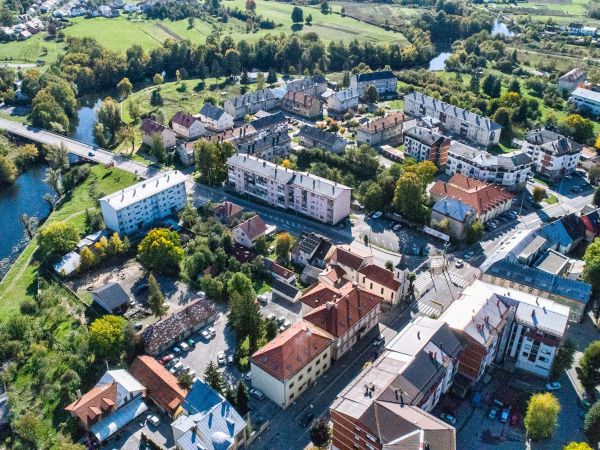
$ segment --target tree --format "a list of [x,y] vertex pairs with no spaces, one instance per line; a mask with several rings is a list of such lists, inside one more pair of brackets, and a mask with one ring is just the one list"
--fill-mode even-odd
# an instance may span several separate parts
[[470,246],[478,242],[483,237],[484,229],[483,225],[478,219],[472,223],[468,230],[467,229],[466,241]]
[[586,389],[592,389],[600,383],[600,341],[597,340],[590,343],[585,350],[580,362],[580,366],[579,377],[581,382]]
[[343,77],[342,85],[345,89],[346,88],[350,86],[351,79],[350,78],[350,73],[347,71],[345,71]]
[[546,392],[532,395],[529,400],[525,417],[524,422],[527,436],[535,440],[539,440],[547,438],[551,436],[556,425],[558,415],[560,411],[560,404],[554,395],[550,392]]
[[160,273],[176,274],[179,270],[179,262],[182,260],[184,252],[181,245],[181,241],[179,235],[176,231],[171,231],[165,228],[156,228],[151,230],[142,240],[138,246],[138,258],[141,264],[148,270]]
[[278,234],[275,240],[275,252],[279,260],[287,262],[289,261],[289,253],[295,242],[293,236],[286,232]]
[[18,148],[18,153],[15,160],[15,164],[22,169],[30,165],[36,161],[39,156],[39,152],[37,147],[33,144],[27,144]]
[[600,206],[600,188],[597,188],[594,192],[593,198],[592,199],[592,203],[597,206]]
[[91,268],[95,265],[97,260],[95,254],[86,246],[81,250],[80,255],[81,260],[80,261],[80,266],[82,270],[87,270]]
[[198,210],[194,207],[192,203],[188,202],[180,214],[180,218],[184,227],[189,229],[193,227],[197,222],[199,218]]
[[118,94],[120,99],[124,99],[128,97],[132,92],[133,86],[129,79],[128,78],[124,78],[117,84],[117,88]]
[[265,335],[267,340],[270,341],[276,337],[278,333],[278,326],[275,320],[267,320],[265,326]]
[[194,27],[195,22],[195,18],[193,16],[189,16],[191,17],[188,17],[188,28],[190,29]]
[[152,314],[160,318],[165,314],[166,310],[164,303],[164,296],[156,279],[152,273],[148,277],[148,305]]
[[226,386],[224,396],[227,401],[228,401],[234,408],[236,404],[235,399],[236,401],[235,395],[230,384],[225,382]]
[[45,158],[51,168],[56,169],[62,172],[66,171],[69,167],[69,153],[68,149],[62,141],[59,145],[53,145],[46,147],[46,153]]
[[254,12],[256,9],[256,4],[255,0],[246,0],[245,5],[246,10],[250,12]]
[[330,11],[330,7],[327,1],[326,0],[322,2],[320,7],[322,15],[323,14],[328,14]]
[[313,19],[312,14],[308,14],[308,16],[307,16],[305,21],[308,26],[312,25],[312,21]]
[[393,204],[395,209],[409,220],[417,222],[422,222],[425,216],[425,209],[423,203],[424,188],[416,173],[409,172],[401,175],[397,182],[394,194]]
[[115,361],[120,359],[125,349],[125,331],[127,322],[123,317],[111,315],[107,315],[93,321],[90,327],[90,347],[99,359],[107,359]]
[[7,157],[0,154],[0,185],[10,185],[14,183],[18,175],[18,170],[15,164]]
[[157,73],[153,76],[153,84],[156,86],[160,85],[164,83],[164,78],[161,74]]
[[250,279],[243,273],[237,271],[230,279],[227,285],[227,292],[229,296],[230,315],[229,321],[239,340],[249,336],[251,340],[259,338],[262,321],[259,308],[256,302],[256,295]]
[[222,65],[224,70],[224,74],[227,76],[236,75],[240,73],[241,67],[241,59],[240,54],[237,50],[229,48],[226,52],[223,61]]
[[227,142],[208,142],[204,140],[200,140],[195,144],[194,149],[195,153],[196,167],[200,172],[200,181],[209,185],[221,184],[227,179],[227,159],[236,152],[231,143]]
[[394,268],[394,265],[392,261],[389,260],[385,262],[385,267],[387,271],[393,272]]
[[584,427],[583,425],[584,432],[589,441],[593,443],[597,443],[600,442],[600,401],[596,401],[591,407],[586,414],[584,420]]
[[275,69],[269,69],[266,81],[269,84],[273,84],[277,82],[277,75]]
[[562,449],[565,450],[593,450],[587,443],[583,442],[579,443],[575,442],[571,442]]
[[264,89],[265,83],[265,78],[263,73],[261,72],[260,71],[257,75],[256,82],[256,88],[257,90],[261,90]]
[[159,163],[165,163],[167,159],[167,150],[162,138],[162,137],[158,132],[152,136],[152,140],[150,145],[149,152]]
[[310,438],[313,444],[320,449],[328,448],[331,437],[331,433],[329,425],[327,419],[324,417],[322,417],[315,421],[314,421],[310,429]]
[[161,94],[160,89],[156,89],[151,92],[150,102],[151,106],[163,106],[164,102],[163,98]]
[[74,249],[79,239],[79,235],[75,226],[68,222],[56,221],[45,226],[39,231],[38,238],[39,251],[42,258],[52,260],[57,257],[61,256]]
[[180,370],[177,376],[177,378],[178,384],[180,388],[186,390],[186,391],[190,390],[194,382],[194,377],[187,371]]
[[483,92],[492,98],[496,98],[500,96],[501,90],[501,84],[500,79],[496,76],[492,74],[487,74],[481,81],[481,88]]
[[244,416],[249,412],[248,405],[249,399],[247,389],[245,384],[240,380],[237,385],[236,392],[236,403],[235,401],[237,411],[240,415]]
[[574,359],[574,355],[576,348],[575,343],[571,339],[567,338],[563,340],[563,341],[557,351],[554,359],[550,375],[550,378],[555,379],[559,378],[562,373],[566,370],[570,369],[573,363]]
[[364,102],[368,104],[372,104],[376,103],[379,99],[379,95],[377,89],[374,85],[369,85],[365,91],[363,97]]
[[558,127],[560,133],[570,137],[576,141],[583,144],[593,141],[594,135],[594,126],[591,120],[585,118],[578,114],[571,114],[560,120]]
[[250,83],[247,71],[244,69],[241,74],[240,79],[240,83],[241,85],[246,86]]
[[547,194],[545,188],[539,186],[535,186],[532,193],[532,197],[535,202],[538,203],[542,201],[546,198]]
[[588,170],[588,177],[590,181],[590,183],[595,184],[597,183],[600,178],[600,164],[597,164],[593,166]]
[[365,210],[369,212],[374,211],[378,211],[384,209],[386,205],[384,203],[383,193],[382,189],[378,183],[374,182],[370,183],[363,197],[362,202]]
[[594,289],[600,289],[600,238],[596,238],[588,246],[584,255],[583,260],[585,261],[584,278],[587,281],[592,284]]
[[121,127],[119,131],[119,141],[126,144],[129,143],[131,146],[130,154],[133,154],[135,150],[135,142],[136,136],[135,129],[130,125],[126,125]]
[[492,120],[502,126],[501,137],[502,142],[508,145],[510,145],[514,136],[512,124],[513,123],[511,110],[507,107],[501,107],[496,110],[492,117]]
[[97,113],[96,125],[94,129],[94,136],[97,142],[100,146],[107,147],[115,143],[119,131],[122,125],[120,105],[116,101],[110,97],[106,97],[103,101],[98,110]]
[[260,255],[265,256],[268,254],[268,243],[266,237],[263,235],[258,238],[255,242],[253,248],[253,250],[256,255]]
[[222,393],[223,385],[223,381],[222,376],[218,369],[216,365],[213,361],[210,361],[206,368],[204,372],[204,380],[211,388],[220,393]]
[[299,24],[303,22],[304,20],[303,10],[299,7],[295,6],[292,11],[291,16],[292,22],[295,24]]

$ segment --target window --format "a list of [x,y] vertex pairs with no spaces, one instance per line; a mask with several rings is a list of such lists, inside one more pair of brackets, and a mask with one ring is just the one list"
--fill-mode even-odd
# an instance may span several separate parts
[[289,387],[290,389],[294,387],[294,382],[291,382],[289,385]]
[[312,367],[308,367],[307,371],[309,374],[312,370]]
[[301,374],[298,378],[299,381],[303,379],[303,374]]

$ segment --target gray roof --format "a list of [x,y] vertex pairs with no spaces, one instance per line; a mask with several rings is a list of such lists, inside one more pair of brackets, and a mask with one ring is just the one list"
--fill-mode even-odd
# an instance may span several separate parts
[[276,113],[267,115],[251,121],[249,124],[257,130],[261,130],[268,127],[281,123],[287,123],[287,119],[285,115],[280,111]]
[[531,144],[540,145],[550,142],[556,141],[563,136],[553,131],[543,128],[537,128],[529,131],[526,136],[525,140]]
[[294,186],[317,193],[326,197],[336,198],[344,192],[344,191],[351,190],[351,188],[329,180],[307,173],[297,172],[294,176],[292,183]]
[[360,82],[364,82],[386,79],[396,78],[393,72],[389,71],[379,71],[375,72],[362,73],[357,75],[357,80]]
[[329,146],[335,145],[334,144],[339,141],[344,141],[344,139],[336,134],[327,131],[310,125],[304,125],[300,130],[299,135],[308,137],[314,140],[321,142],[326,145]]
[[516,151],[509,153],[497,155],[492,155],[484,150],[480,150],[457,141],[452,141],[449,151],[450,154],[458,156],[466,160],[472,164],[481,167],[486,167],[491,169],[495,167],[507,170],[514,170],[523,166],[530,165],[532,161],[525,151]]
[[256,91],[247,93],[247,94],[237,96],[229,99],[229,101],[233,104],[235,108],[241,108],[247,105],[252,105],[256,103],[272,99],[275,99],[275,96],[271,89],[264,89]]
[[415,126],[404,131],[404,134],[426,145],[430,146],[436,143],[441,139],[445,139],[442,135],[431,130],[427,128],[419,126]]
[[107,306],[111,308],[111,310],[117,309],[125,304],[130,300],[128,295],[119,283],[115,282],[110,282],[92,291],[93,296],[99,298]]
[[552,274],[559,275],[563,273],[565,267],[569,261],[568,257],[551,249],[540,256],[540,258],[535,262],[534,266],[539,269]]
[[223,114],[226,114],[226,111],[210,103],[205,103],[201,109],[199,113],[213,120],[219,120]]
[[600,103],[600,92],[593,91],[588,89],[581,88],[577,88],[572,92],[571,97],[578,97],[583,98],[589,100],[593,102]]
[[475,215],[475,210],[463,202],[462,200],[448,197],[444,197],[436,202],[433,207],[433,211],[461,222],[465,222],[468,217]]
[[280,132],[266,134],[263,136],[254,136],[254,138],[245,142],[238,144],[237,148],[239,153],[258,153],[264,150],[278,145],[282,145],[290,142],[291,139],[286,131],[278,131]]
[[287,283],[281,281],[275,278],[271,279],[271,285],[274,291],[278,291],[291,298],[295,298],[300,292],[301,290],[294,286]]
[[468,122],[482,128],[490,130],[499,130],[503,129],[500,125],[490,119],[450,104],[418,92],[414,91],[404,97],[405,102],[408,100],[412,100],[418,103],[434,108],[435,110]]
[[267,178],[277,180],[278,182],[286,184],[291,182],[294,177],[295,172],[267,161],[258,158],[240,154],[234,154],[227,161],[229,165],[235,165],[243,168],[244,170],[253,172],[257,175]]

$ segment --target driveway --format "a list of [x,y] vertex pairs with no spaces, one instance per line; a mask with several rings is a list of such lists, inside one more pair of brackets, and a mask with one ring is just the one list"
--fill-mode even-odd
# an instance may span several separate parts
[[[150,401],[145,402],[150,408],[147,412],[131,422],[118,433],[118,437],[104,444],[101,448],[107,450],[138,450],[142,448],[141,443],[142,432],[150,439],[164,448],[172,448],[175,444],[171,427],[170,425],[172,421],[166,414],[159,412],[151,407]],[[146,419],[151,415],[155,415],[159,418],[161,423],[156,427],[150,424]]]

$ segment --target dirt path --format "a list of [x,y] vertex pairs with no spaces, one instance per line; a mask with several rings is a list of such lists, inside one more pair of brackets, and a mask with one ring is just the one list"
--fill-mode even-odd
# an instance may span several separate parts
[[179,35],[171,30],[165,25],[161,23],[157,23],[155,26],[167,34],[174,39],[178,41],[180,41],[184,39]]

